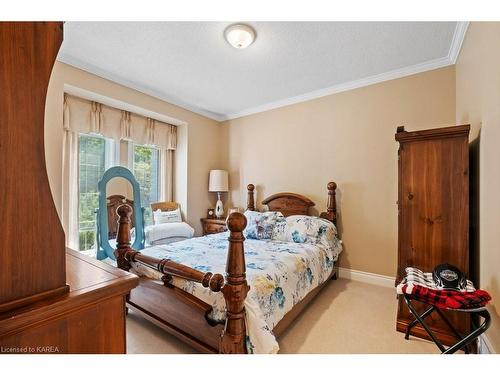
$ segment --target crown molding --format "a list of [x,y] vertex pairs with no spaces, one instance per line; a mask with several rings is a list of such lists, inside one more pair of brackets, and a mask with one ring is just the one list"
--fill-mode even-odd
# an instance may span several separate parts
[[447,56],[418,64],[363,78],[361,79],[332,86],[300,95],[276,101],[223,116],[226,121],[282,107],[303,102],[330,95],[363,87],[428,71],[444,67],[455,64],[465,37],[469,22],[457,22],[449,51]]
[[469,24],[469,22],[457,22],[453,38],[451,43],[449,52],[448,56],[450,60],[451,64],[455,64],[458,58]]
[[91,64],[86,63],[67,55],[61,54],[57,57],[57,60],[63,63],[95,75],[102,78],[152,97],[159,99],[168,103],[200,115],[219,122],[224,121],[225,117],[216,113],[181,102],[156,91],[142,86],[142,85],[136,83],[118,76],[112,73],[103,70]]
[[115,75],[90,64],[81,61],[70,56],[62,55],[58,56],[58,60],[62,62],[116,83],[190,111],[219,122],[230,120],[295,104],[342,92],[351,90],[432,70],[455,64],[459,55],[469,24],[469,22],[457,22],[449,51],[447,56],[425,62],[356,80],[335,85],[303,94],[275,101],[229,114],[220,114],[179,101],[154,90],[144,87],[139,84]]
[[226,120],[230,120],[290,105],[299,103],[330,95],[363,87],[403,77],[452,65],[447,55],[445,57],[406,67],[375,75],[353,81],[331,86],[323,89],[317,90],[304,94],[258,106],[224,116]]

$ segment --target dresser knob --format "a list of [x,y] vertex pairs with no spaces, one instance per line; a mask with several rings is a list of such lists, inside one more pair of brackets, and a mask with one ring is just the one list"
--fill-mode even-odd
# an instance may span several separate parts
[[411,200],[414,198],[414,195],[411,193],[408,194],[408,199]]

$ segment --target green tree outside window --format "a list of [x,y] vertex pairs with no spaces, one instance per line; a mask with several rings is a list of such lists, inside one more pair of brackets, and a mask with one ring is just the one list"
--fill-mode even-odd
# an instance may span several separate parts
[[133,173],[139,183],[141,196],[141,204],[145,209],[144,217],[145,221],[145,225],[151,225],[153,222],[150,204],[159,200],[159,150],[155,148],[141,145],[134,145],[133,148],[134,157],[133,164]]

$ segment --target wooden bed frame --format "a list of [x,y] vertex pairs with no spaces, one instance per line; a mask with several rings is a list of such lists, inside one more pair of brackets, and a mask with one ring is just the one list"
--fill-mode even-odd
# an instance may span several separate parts
[[[117,209],[120,205],[127,204],[133,207],[133,200],[131,200],[122,195],[115,194],[117,195],[111,195],[106,198],[107,207],[108,227],[108,239],[115,239],[117,235],[118,229],[118,223],[119,217],[117,213]],[[134,219],[132,216],[131,221],[131,228],[135,227]]]
[[[214,353],[246,353],[245,338],[246,334],[244,302],[249,289],[245,274],[244,237],[242,233],[246,226],[246,217],[240,213],[232,213],[226,221],[230,234],[225,277],[220,274],[204,273],[187,266],[165,259],[159,259],[147,256],[130,248],[130,229],[132,209],[127,205],[121,205],[117,210],[119,217],[116,257],[118,267],[124,270],[130,270],[131,264],[135,262],[161,272],[163,284],[144,277],[140,278],[139,286],[132,290],[127,299],[127,307],[131,308],[161,328],[182,340],[201,352]],[[212,308],[209,304],[174,286],[170,282],[174,276],[199,283],[214,292],[222,293],[226,303],[227,314],[225,324],[219,324],[210,320],[209,315]],[[278,193],[261,201],[272,211],[281,211],[285,217],[298,214],[309,215],[309,210],[314,204],[309,198],[293,193]],[[272,330],[277,338],[323,287],[326,282],[313,289],[299,304],[293,307]],[[327,184],[328,192],[327,211],[319,216],[335,223],[336,218],[335,183],[331,182]],[[255,210],[254,185],[250,184],[248,188],[247,210]],[[337,265],[327,280],[337,278]]]

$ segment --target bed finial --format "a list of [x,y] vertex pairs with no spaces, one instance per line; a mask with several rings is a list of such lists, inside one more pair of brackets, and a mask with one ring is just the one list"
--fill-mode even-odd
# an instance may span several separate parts
[[122,204],[117,208],[116,212],[119,217],[118,224],[117,239],[117,248],[114,252],[117,261],[117,265],[119,268],[128,271],[132,267],[126,257],[127,252],[134,252],[131,248],[131,238],[130,234],[131,228],[131,224],[132,208],[127,204]]
[[327,184],[328,194],[327,207],[327,211],[320,214],[320,217],[329,220],[335,224],[336,224],[336,192],[337,184],[332,181]]
[[255,207],[254,192],[255,186],[252,184],[248,184],[247,189],[248,194],[247,199],[247,210],[251,211],[255,211]]
[[119,217],[118,223],[119,229],[117,235],[117,249],[125,248],[129,248],[131,244],[130,231],[131,217],[133,209],[127,204],[123,204],[118,207],[116,212]]
[[220,338],[219,349],[219,353],[246,353],[246,335],[245,312],[244,302],[249,289],[246,279],[245,259],[243,242],[245,238],[242,232],[245,228],[247,223],[246,217],[242,213],[235,212],[230,215],[227,220],[227,226],[230,232],[228,253],[226,267],[226,282],[222,289],[226,304],[226,319],[225,326]]
[[243,237],[242,233],[244,229],[245,229],[247,224],[247,220],[244,214],[236,212],[228,216],[226,224],[228,228],[231,232],[231,234],[236,233],[240,233]]

